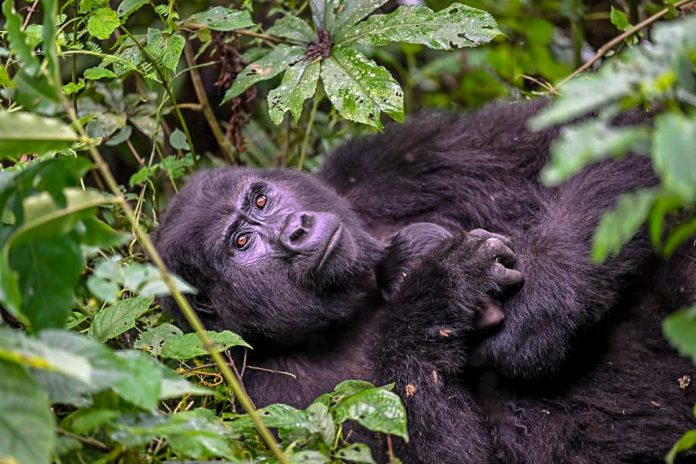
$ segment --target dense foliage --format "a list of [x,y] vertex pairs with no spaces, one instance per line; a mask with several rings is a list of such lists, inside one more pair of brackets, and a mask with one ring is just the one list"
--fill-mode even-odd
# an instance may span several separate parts
[[[691,149],[696,141],[696,23],[693,18],[678,19],[687,3],[628,2],[628,8],[595,13],[591,1],[508,2],[474,1],[467,5],[437,0],[425,6],[401,6],[382,0],[241,1],[232,6],[215,6],[206,1],[84,0],[3,1],[0,41],[0,248],[0,392],[0,462],[170,462],[221,458],[229,462],[374,463],[370,450],[343,432],[347,420],[382,435],[388,447],[391,435],[407,438],[405,410],[390,386],[376,386],[360,381],[344,381],[304,410],[276,404],[255,412],[239,381],[250,366],[235,366],[226,350],[251,348],[234,332],[204,332],[182,295],[196,290],[165,272],[146,234],[156,226],[161,207],[186,174],[201,167],[230,164],[315,168],[325,154],[348,137],[380,129],[387,116],[397,121],[422,106],[474,107],[498,97],[517,97],[543,92],[563,94],[534,123],[538,127],[593,114],[563,131],[542,180],[557,184],[587,164],[631,150],[652,156],[661,185],[626,195],[600,223],[592,256],[600,261],[617,252],[646,220],[655,246],[668,255],[696,233],[696,155]],[[612,20],[611,36],[628,30],[644,16],[678,20],[656,26],[649,38],[643,27],[624,37],[626,52],[607,60],[598,73],[554,87],[587,57],[602,37],[591,21]],[[665,334],[680,351],[696,360],[696,308],[686,308],[665,320]],[[610,120],[617,111],[643,105],[656,111],[654,127],[611,127]],[[184,333],[157,305],[155,296],[173,293],[196,333]],[[687,432],[669,457],[696,444],[696,431]],[[261,423],[277,432],[274,438]]]

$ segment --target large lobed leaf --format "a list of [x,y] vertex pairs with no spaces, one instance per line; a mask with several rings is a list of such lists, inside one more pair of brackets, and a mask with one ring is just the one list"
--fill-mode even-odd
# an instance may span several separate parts
[[268,98],[269,114],[273,123],[278,125],[282,122],[284,114],[289,110],[293,116],[296,124],[302,112],[304,101],[314,95],[319,77],[320,73],[320,62],[300,61],[287,69],[284,75],[280,86],[269,92]]
[[353,27],[346,29],[336,36],[335,42],[337,46],[345,46],[349,44],[361,44],[375,46],[383,46],[393,42],[402,42],[426,45],[431,48],[444,49],[478,46],[491,40],[500,34],[495,21],[487,12],[456,3],[440,11],[434,12],[427,7],[411,6],[402,6],[390,14],[382,15],[374,15]]
[[383,111],[397,121],[403,120],[403,91],[388,71],[351,48],[335,48],[330,57],[322,62],[321,69],[321,76],[326,93],[333,104],[342,116],[348,119],[376,127],[381,128],[380,114]]

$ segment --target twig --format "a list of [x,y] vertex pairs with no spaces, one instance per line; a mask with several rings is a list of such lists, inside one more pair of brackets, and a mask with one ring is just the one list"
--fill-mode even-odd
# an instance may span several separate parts
[[300,158],[298,164],[298,170],[302,170],[304,164],[309,141],[314,122],[321,97],[317,95],[315,95],[311,111],[307,125],[303,142],[301,147]]
[[[614,47],[622,42],[627,38],[649,26],[664,16],[669,12],[669,8],[665,8],[622,33],[599,48],[595,55],[572,73],[557,84],[556,88],[561,86],[579,74],[590,68]],[[678,8],[686,4],[690,3],[695,0],[681,0],[673,5],[673,8]]]
[[182,109],[199,112],[203,111],[203,107],[201,104],[197,103],[179,103],[178,105],[180,109]]
[[84,437],[73,433],[68,431],[61,428],[56,428],[58,433],[67,437],[72,438],[82,443],[95,448],[99,449],[103,451],[108,451],[110,448],[103,443],[93,438],[89,437]]
[[231,165],[237,164],[234,155],[234,151],[230,142],[222,131],[220,127],[213,111],[210,105],[198,70],[194,67],[195,63],[193,52],[188,42],[184,48],[185,57],[190,70],[191,81],[200,104],[204,115],[213,134],[228,163]]
[[22,30],[26,29],[33,13],[37,10],[37,5],[38,7],[39,0],[35,0],[33,4],[29,7],[27,16],[25,18],[24,22],[22,26]]
[[396,461],[395,456],[393,451],[393,447],[391,435],[386,435],[387,451],[388,451],[389,461],[390,464],[395,464]]
[[271,373],[275,373],[285,375],[293,378],[294,379],[298,378],[295,374],[285,371],[275,370],[263,368],[255,366],[246,366],[247,369],[254,370]]

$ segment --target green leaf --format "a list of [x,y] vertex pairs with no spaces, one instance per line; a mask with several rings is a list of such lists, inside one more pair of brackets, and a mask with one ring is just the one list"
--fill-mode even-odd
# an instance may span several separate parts
[[191,150],[187,140],[186,136],[184,132],[177,128],[171,133],[169,140],[170,144],[174,149],[181,150]]
[[551,145],[551,160],[543,169],[540,176],[542,181],[545,185],[557,185],[589,165],[612,156],[617,157],[629,151],[644,153],[649,152],[649,130],[644,127],[625,127],[619,128],[611,127],[601,120],[592,120],[571,126],[563,127],[557,139]]
[[274,77],[285,70],[290,66],[302,60],[305,52],[304,48],[296,46],[279,45],[273,50],[257,61],[247,66],[236,78],[233,84],[224,96],[222,104],[237,96],[256,83],[261,81],[270,79]]
[[116,74],[110,70],[102,67],[92,67],[85,70],[83,74],[85,79],[92,80],[97,80],[103,78],[115,78]]
[[691,202],[696,201],[696,176],[694,148],[696,144],[696,112],[689,117],[674,113],[664,113],[657,117],[655,123],[655,132],[653,142],[653,157],[654,165],[662,180],[663,185],[667,190],[680,196],[684,201]]
[[290,464],[326,464],[330,463],[330,458],[327,456],[317,451],[313,451],[301,451],[293,453],[290,457]]
[[682,355],[690,357],[696,364],[696,307],[692,307],[679,310],[671,314],[664,319],[662,327],[664,335],[669,341]]
[[658,192],[649,188],[624,194],[620,196],[614,209],[604,212],[594,233],[591,255],[593,262],[602,263],[607,257],[617,255],[623,245],[631,239],[638,231],[647,218]]
[[[183,335],[166,338],[161,351],[161,357],[183,360],[189,359],[207,354],[207,350],[203,347],[202,342],[196,333],[191,333]],[[222,351],[234,346],[242,346],[252,348],[240,336],[230,331],[215,332],[207,330],[207,334],[216,345],[215,350]]]
[[124,367],[124,375],[113,385],[112,389],[121,397],[131,403],[145,410],[153,410],[159,401],[162,384],[162,367],[150,356],[143,352],[132,350],[124,351],[115,353],[123,363]]
[[682,453],[696,447],[696,430],[690,430],[685,433],[673,446],[665,458],[667,464],[674,464],[676,458],[678,454]]
[[331,415],[327,406],[320,402],[313,402],[306,410],[307,419],[309,423],[309,430],[314,433],[318,433],[327,445],[333,445],[336,434],[336,428]]
[[80,409],[71,414],[61,421],[60,426],[74,433],[81,434],[87,434],[118,417],[122,414],[121,411],[110,409],[93,409]]
[[299,119],[302,112],[304,101],[314,95],[320,72],[320,61],[310,62],[300,61],[287,69],[284,75],[280,86],[272,90],[268,95],[268,100],[269,114],[273,123],[277,125],[282,122],[284,114],[289,110],[293,116],[296,124]]
[[43,154],[49,151],[56,151],[68,148],[79,139],[71,128],[56,119],[47,118],[26,112],[0,112],[0,159],[30,153]]
[[408,435],[406,423],[406,411],[398,395],[383,388],[376,387],[363,390],[356,394],[345,398],[336,406],[334,414],[337,422],[340,424],[347,420],[354,420],[370,430],[395,435],[408,441]]
[[367,445],[360,443],[356,443],[342,448],[335,452],[334,456],[343,461],[347,461],[368,464],[376,464],[373,457],[370,449]]
[[88,332],[91,337],[102,343],[119,335],[135,327],[137,319],[149,310],[154,299],[151,295],[150,297],[137,297],[118,301],[112,305],[97,313],[94,318]]
[[159,164],[156,163],[149,167],[145,166],[141,168],[133,174],[129,180],[129,186],[132,187],[145,183],[151,175],[154,175],[159,167]]
[[354,43],[376,46],[383,46],[393,42],[402,42],[425,45],[431,48],[448,50],[454,48],[478,46],[491,40],[500,34],[495,21],[487,12],[456,3],[438,12],[434,12],[427,7],[413,6],[402,6],[390,14],[373,16],[352,28],[347,29],[335,38],[336,47]]
[[343,117],[358,122],[381,128],[380,114],[382,110],[397,121],[403,121],[403,93],[399,85],[385,68],[381,67],[358,52],[349,48],[334,48],[331,57],[321,62],[321,77],[327,94],[332,103]]
[[50,411],[50,405],[47,395],[43,390],[22,367],[0,360],[0,417],[0,462],[24,464],[25,463],[46,463],[51,462],[51,455],[56,441],[53,416]]
[[162,382],[159,396],[160,400],[176,398],[186,395],[213,395],[212,391],[191,383],[164,366],[160,366],[162,370]]
[[337,1],[327,1],[327,6],[333,10],[329,14],[335,17],[334,23],[325,29],[330,32],[332,36],[338,36],[346,29],[356,24],[380,7],[385,4],[389,0],[363,0]]
[[148,4],[148,0],[124,0],[118,5],[117,11],[118,17],[124,21],[128,16],[136,11],[144,5]]
[[622,11],[611,6],[610,19],[611,23],[619,29],[617,30],[624,31],[630,27],[631,25],[626,14]]
[[215,31],[232,31],[237,29],[253,27],[255,25],[248,11],[233,9],[220,6],[210,8],[206,11],[194,14],[183,22],[197,24]]
[[266,31],[267,34],[288,39],[307,44],[313,41],[316,35],[313,29],[303,20],[295,16],[288,14],[275,22],[273,26]]
[[181,54],[186,42],[184,37],[177,33],[164,35],[161,30],[154,28],[149,28],[147,35],[147,48],[148,55],[158,63],[175,73]]
[[93,12],[90,16],[87,23],[87,29],[90,35],[102,40],[108,39],[114,31],[114,30],[120,26],[120,19],[116,12],[107,7],[105,8],[100,8]]
[[169,323],[164,323],[156,327],[151,328],[141,334],[137,341],[133,344],[134,348],[141,349],[148,351],[154,356],[160,356],[162,348],[166,340],[170,338],[183,335],[183,332],[177,327]]

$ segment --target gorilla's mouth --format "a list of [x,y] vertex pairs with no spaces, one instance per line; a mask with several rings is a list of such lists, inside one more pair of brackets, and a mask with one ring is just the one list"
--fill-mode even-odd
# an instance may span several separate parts
[[341,223],[337,222],[335,230],[331,234],[327,243],[326,247],[323,252],[317,265],[316,270],[319,271],[322,269],[326,262],[331,256],[338,245],[342,234],[342,230]]

